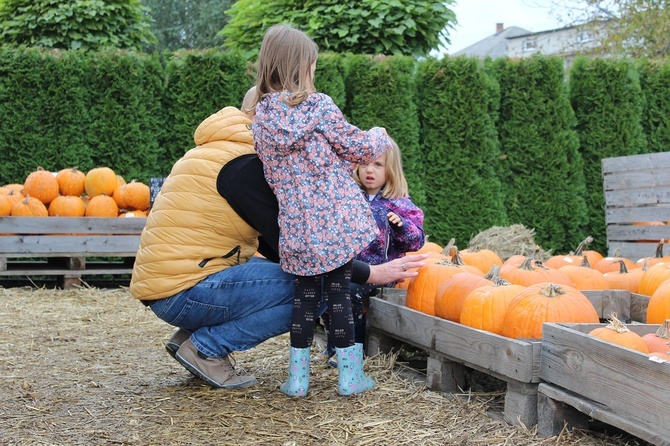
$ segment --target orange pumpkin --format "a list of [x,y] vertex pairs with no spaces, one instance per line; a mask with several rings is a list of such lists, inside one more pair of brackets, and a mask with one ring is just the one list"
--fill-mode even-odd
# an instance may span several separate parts
[[551,257],[545,261],[545,265],[550,268],[559,269],[564,266],[581,264],[583,257],[587,257],[590,265],[594,265],[604,257],[596,251],[590,250],[585,250],[586,246],[593,242],[593,237],[589,236],[581,242],[573,253],[566,255],[556,255]]
[[661,284],[651,296],[647,308],[646,322],[649,324],[659,324],[670,318],[670,279]]
[[638,293],[639,284],[646,268],[635,268],[629,271],[623,261],[616,261],[619,263],[620,267],[619,271],[614,271],[603,274],[604,279],[607,281],[610,289],[627,290],[634,293]]
[[111,198],[115,189],[118,185],[118,181],[115,172],[111,169],[107,167],[100,167],[89,170],[85,177],[85,190],[88,196],[93,197],[104,194]]
[[26,195],[24,199],[14,204],[11,212],[11,216],[22,217],[48,217],[48,212],[46,206],[39,200],[30,196]]
[[[438,253],[432,252],[424,253],[428,255],[428,257],[422,261],[425,264],[431,264],[443,262],[448,261],[446,257]],[[408,289],[409,285],[414,278],[410,279],[405,279],[398,282],[395,286],[395,288],[402,289]],[[411,272],[418,271],[419,268],[410,268],[406,271]]]
[[56,178],[59,188],[59,194],[66,196],[81,196],[85,190],[85,179],[86,175],[75,167],[60,170],[57,174]]
[[440,245],[436,243],[432,242],[425,242],[423,246],[418,250],[414,252],[408,253],[409,254],[425,254],[431,252],[437,253],[441,253],[443,249],[444,248]]
[[23,184],[14,183],[3,185],[1,189],[8,192],[12,190],[19,192],[23,195],[23,190],[24,186]]
[[139,182],[133,181],[125,185],[123,194],[124,196],[124,201],[127,209],[145,211],[149,209],[150,203],[150,188],[146,184]]
[[26,179],[23,189],[25,195],[40,200],[43,204],[47,205],[58,196],[59,192],[58,182],[52,173],[43,169],[42,167],[38,167],[38,170],[30,173]]
[[640,294],[651,296],[664,281],[670,279],[670,264],[658,264],[648,268],[643,274],[640,281],[638,292]]
[[456,322],[460,322],[461,308],[464,300],[471,291],[482,286],[489,285],[492,283],[489,279],[470,272],[460,272],[442,282],[437,291],[435,299],[435,316]]
[[650,352],[647,346],[640,335],[629,330],[623,322],[619,321],[616,317],[612,316],[610,322],[607,326],[594,329],[588,333],[590,335],[605,341],[609,342],[647,354]]
[[510,302],[504,317],[502,335],[515,339],[523,338],[542,339],[542,323],[547,322],[596,323],[600,321],[596,310],[586,296],[580,291],[570,286],[544,282],[535,284],[528,287]]
[[83,201],[80,196],[60,195],[53,200],[49,206],[48,211],[48,216],[73,217],[83,217],[85,214],[85,206]]
[[443,261],[438,263],[428,264],[418,269],[418,274],[410,283],[407,290],[406,305],[408,307],[431,315],[435,315],[435,301],[438,289],[443,282],[450,277],[460,272],[467,271],[477,274],[484,275],[476,268],[463,265],[458,265],[447,261]]
[[12,203],[9,198],[5,195],[0,195],[0,216],[9,216],[11,212],[12,204]]
[[591,268],[587,257],[583,256],[582,262],[578,265],[567,265],[560,268],[559,271],[566,275],[572,282],[574,287],[580,290],[600,290],[609,289],[609,282],[604,278],[604,274],[597,270]]
[[[16,189],[9,188],[5,189],[5,193],[2,195],[4,196],[9,200],[11,208],[12,207],[18,202],[21,201],[25,198],[25,195],[21,192]],[[23,187],[21,187],[22,191]]]
[[670,351],[670,319],[666,319],[655,333],[649,333],[642,336],[643,340],[647,346],[650,352],[666,352]]
[[468,294],[463,301],[460,322],[464,325],[498,334],[502,334],[503,322],[507,309],[512,301],[526,289],[524,286],[511,284],[503,279],[500,279],[493,284],[477,288]]
[[605,257],[596,263],[592,265],[593,268],[603,273],[603,274],[608,272],[620,270],[619,261],[623,261],[626,265],[629,270],[635,267],[634,262],[627,258],[614,255],[616,256]]
[[98,195],[91,197],[86,207],[85,214],[86,217],[117,217],[119,213],[118,205],[111,196],[103,195]]
[[135,210],[133,211],[121,212],[119,215],[120,218],[145,218],[147,217],[147,213],[145,211]]
[[510,264],[506,264],[501,267],[500,273],[500,277],[508,281],[513,284],[528,286],[538,283],[545,282],[550,282],[572,286],[570,279],[558,270],[545,267],[542,263],[527,257],[521,265],[517,266]]
[[476,246],[475,246],[470,249],[464,250],[459,252],[462,260],[465,264],[477,267],[481,271],[486,274],[490,271],[493,266],[502,266],[503,262],[499,255],[494,251],[486,249],[482,249]]

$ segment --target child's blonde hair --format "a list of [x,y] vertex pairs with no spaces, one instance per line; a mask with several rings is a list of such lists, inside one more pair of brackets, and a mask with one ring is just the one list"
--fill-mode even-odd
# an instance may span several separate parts
[[[409,196],[408,189],[408,185],[404,173],[402,163],[402,159],[399,147],[393,139],[389,137],[391,144],[386,153],[386,172],[387,180],[381,191],[382,197],[389,199],[406,198]],[[363,183],[360,178],[358,172],[358,167],[361,165],[356,165],[354,171],[354,180],[363,188]]]
[[315,91],[311,70],[318,57],[318,46],[305,32],[285,24],[277,24],[269,28],[264,35],[258,58],[258,68],[255,98],[249,106],[244,107],[246,112],[253,112],[257,103],[268,94],[278,92],[289,92],[288,96],[282,99],[291,106],[299,104],[311,93]]

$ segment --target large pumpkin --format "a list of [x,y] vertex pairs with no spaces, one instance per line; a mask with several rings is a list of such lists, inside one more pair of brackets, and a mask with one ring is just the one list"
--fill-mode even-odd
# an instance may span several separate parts
[[40,200],[43,204],[47,205],[59,195],[59,188],[57,180],[51,172],[44,170],[41,166],[35,171],[30,173],[26,179],[24,184],[23,191],[24,195]]
[[593,336],[605,341],[609,342],[647,354],[649,350],[641,336],[636,333],[629,330],[623,322],[619,321],[616,317],[612,316],[610,322],[607,326],[597,328],[589,332],[589,335]]
[[618,261],[620,267],[619,271],[613,271],[603,274],[604,279],[607,281],[610,289],[627,290],[634,293],[638,293],[639,286],[642,276],[647,268],[635,268],[628,270],[624,261]]
[[456,322],[460,322],[461,309],[465,299],[470,292],[475,289],[492,283],[489,279],[470,272],[459,272],[443,282],[438,289],[435,300],[435,316]]
[[610,257],[605,257],[596,263],[591,265],[593,268],[603,273],[620,270],[619,262],[623,261],[628,269],[631,269],[635,267],[635,265],[633,261],[627,258],[615,255]]
[[89,170],[85,177],[85,188],[86,194],[92,198],[99,195],[106,195],[111,197],[118,184],[117,176],[113,170],[107,167],[100,167]]
[[527,289],[524,286],[511,284],[503,279],[499,279],[495,283],[475,289],[466,296],[463,302],[461,309],[460,322],[464,325],[498,334],[502,334],[503,323],[505,315],[510,303],[520,294]]
[[150,203],[150,188],[146,184],[134,181],[134,180],[120,187],[122,188],[121,194],[124,205],[119,207],[131,210],[138,210],[145,211],[149,209]]
[[443,261],[438,263],[428,264],[418,269],[418,274],[410,283],[407,290],[406,303],[407,307],[435,316],[435,299],[440,285],[448,278],[458,273],[465,271],[469,271],[477,274],[484,275],[476,268],[464,265],[458,265],[447,261]]
[[484,249],[474,246],[474,247],[459,252],[460,257],[465,264],[476,267],[486,275],[494,265],[499,267],[503,264],[502,260],[498,254],[492,250]]
[[670,319],[670,279],[661,284],[651,296],[647,308],[646,322],[649,324],[662,324],[666,319]]
[[522,292],[510,302],[504,317],[502,335],[514,338],[523,338],[542,339],[542,323],[547,322],[588,323],[599,323],[599,318],[597,312],[586,296],[580,291],[570,286],[544,282],[532,285]]
[[582,262],[577,265],[567,265],[560,268],[559,271],[566,275],[572,282],[574,287],[580,290],[600,290],[609,289],[609,282],[604,278],[604,274],[597,270],[591,268],[587,257],[583,256]]
[[660,285],[667,280],[670,279],[670,264],[661,263],[650,267],[643,274],[641,278],[638,290],[638,293],[649,296],[653,295]]
[[558,270],[545,267],[541,262],[537,262],[528,256],[521,265],[517,266],[512,263],[504,264],[501,268],[500,273],[500,277],[514,284],[525,286],[529,286],[537,283],[550,282],[572,286],[570,279]]

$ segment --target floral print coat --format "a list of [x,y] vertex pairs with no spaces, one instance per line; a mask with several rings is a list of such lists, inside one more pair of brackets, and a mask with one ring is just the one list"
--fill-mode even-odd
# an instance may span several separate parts
[[264,98],[257,104],[253,127],[255,149],[263,164],[265,176],[279,203],[280,253],[280,266],[288,273],[304,276],[316,275],[333,270],[351,260],[377,236],[377,227],[369,206],[352,176],[352,163],[368,163],[381,155],[390,144],[385,130],[379,128],[363,131],[348,123],[340,110],[329,96],[321,93],[312,93],[302,103],[292,107],[281,100],[280,93],[273,93]]

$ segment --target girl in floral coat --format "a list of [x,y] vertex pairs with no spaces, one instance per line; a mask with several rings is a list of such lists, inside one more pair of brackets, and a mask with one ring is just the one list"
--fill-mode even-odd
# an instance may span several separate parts
[[348,123],[330,97],[314,90],[314,79],[318,50],[316,45],[304,32],[286,25],[275,25],[266,32],[259,52],[256,97],[252,105],[254,146],[263,166],[265,177],[278,200],[280,237],[279,246],[280,264],[283,270],[296,276],[294,308],[292,318],[289,378],[279,389],[288,396],[306,396],[309,384],[309,360],[316,316],[323,296],[331,316],[332,330],[339,359],[338,391],[342,396],[363,392],[374,387],[374,382],[362,373],[362,344],[355,343],[350,294],[350,286],[353,260],[377,235],[377,227],[371,211],[351,174],[351,164],[367,163],[379,157],[390,145],[386,130],[377,127],[365,132]]

